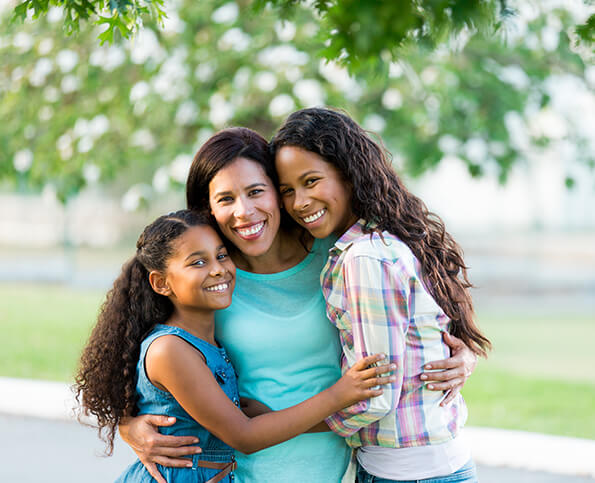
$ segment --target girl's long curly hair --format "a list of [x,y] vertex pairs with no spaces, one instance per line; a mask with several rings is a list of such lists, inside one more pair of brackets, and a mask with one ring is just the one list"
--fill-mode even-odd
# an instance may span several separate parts
[[117,427],[122,418],[135,414],[136,392],[136,366],[139,358],[141,342],[155,324],[166,322],[173,312],[173,306],[168,297],[155,293],[149,282],[149,272],[154,271],[165,272],[170,258],[175,252],[174,242],[190,227],[204,225],[212,226],[207,216],[187,210],[181,210],[158,218],[144,229],[136,244],[136,254],[123,267],[121,273],[115,281],[100,310],[97,322],[82,353],[75,379],[74,389],[77,400],[82,407],[80,416],[96,416],[100,438],[107,443],[107,454],[113,453],[113,441]]
[[408,246],[421,264],[425,281],[435,300],[451,320],[450,332],[464,341],[468,347],[477,354],[485,356],[492,344],[480,331],[473,320],[474,314],[472,302],[468,289],[472,286],[468,279],[461,248],[446,230],[443,222],[437,215],[430,213],[422,200],[409,192],[390,164],[390,156],[384,148],[373,140],[359,125],[348,116],[340,112],[324,108],[310,108],[297,111],[290,115],[271,141],[270,148],[273,155],[283,146],[295,146],[317,154],[336,167],[352,188],[352,210],[357,217],[378,223],[377,230],[393,233]]

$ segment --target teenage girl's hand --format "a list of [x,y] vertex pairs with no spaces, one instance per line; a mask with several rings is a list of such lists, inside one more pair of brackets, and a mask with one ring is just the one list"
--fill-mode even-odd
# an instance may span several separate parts
[[363,400],[383,394],[383,389],[376,387],[396,381],[396,376],[379,376],[382,374],[390,373],[396,369],[396,365],[387,362],[373,367],[368,367],[373,364],[382,362],[387,357],[383,354],[377,354],[363,358],[356,362],[330,389],[335,393],[335,397],[343,403],[343,408]]
[[[447,395],[439,405],[444,406],[453,400],[460,391],[468,378],[474,370],[477,363],[477,357],[465,344],[462,340],[446,332],[443,332],[443,338],[445,342],[451,349],[451,357],[443,360],[435,361],[429,363],[424,366],[424,370],[430,370],[435,372],[424,373],[419,377],[424,381],[439,381],[428,384],[427,389],[435,391],[448,391]],[[442,369],[442,371],[435,371],[437,369]]]
[[167,483],[158,470],[156,464],[171,467],[191,467],[192,463],[186,456],[196,454],[202,451],[199,446],[189,446],[199,442],[198,437],[186,436],[174,436],[164,435],[158,432],[158,426],[172,426],[175,422],[175,418],[158,415],[142,415],[132,418],[128,418],[120,423],[119,431],[122,438],[134,451],[147,470],[158,483]]

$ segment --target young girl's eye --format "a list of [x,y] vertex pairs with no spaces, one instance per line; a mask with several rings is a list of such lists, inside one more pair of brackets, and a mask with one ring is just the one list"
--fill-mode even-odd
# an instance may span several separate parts
[[222,252],[218,254],[217,257],[218,260],[224,260],[228,258],[228,254],[226,252]]
[[202,267],[203,266],[207,263],[206,262],[204,259],[198,259],[191,263],[191,265],[196,266]]

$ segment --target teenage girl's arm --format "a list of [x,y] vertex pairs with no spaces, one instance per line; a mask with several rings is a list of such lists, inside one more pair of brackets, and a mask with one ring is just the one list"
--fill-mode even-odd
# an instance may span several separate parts
[[222,390],[204,360],[202,354],[177,336],[168,335],[159,338],[151,344],[146,356],[146,368],[149,379],[156,385],[168,391],[194,419],[224,442],[244,453],[248,454],[285,441],[304,432],[329,415],[356,402],[382,394],[382,389],[372,389],[377,385],[389,383],[393,376],[378,376],[391,369],[385,366],[366,368],[384,357],[379,355],[370,356],[359,361],[334,385],[309,399],[291,408],[273,412],[250,419],[239,410]]

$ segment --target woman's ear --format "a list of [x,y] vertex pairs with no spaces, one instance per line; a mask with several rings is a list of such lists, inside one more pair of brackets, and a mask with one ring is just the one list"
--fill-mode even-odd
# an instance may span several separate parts
[[164,275],[160,272],[154,270],[149,273],[149,281],[151,286],[155,292],[159,294],[164,296],[168,296],[172,294],[172,291],[169,286]]

